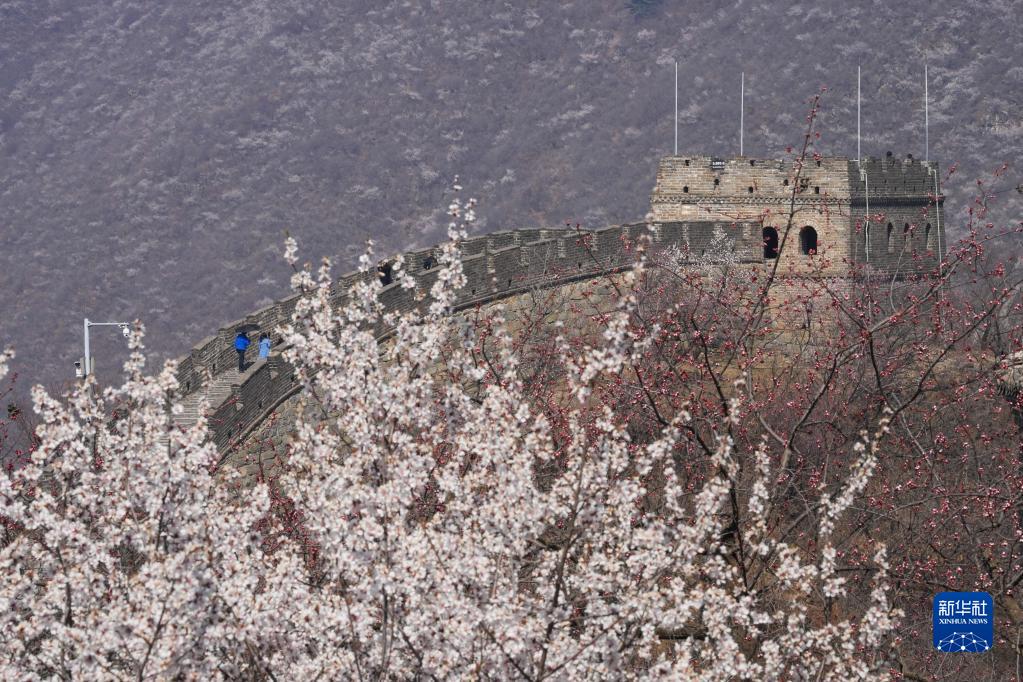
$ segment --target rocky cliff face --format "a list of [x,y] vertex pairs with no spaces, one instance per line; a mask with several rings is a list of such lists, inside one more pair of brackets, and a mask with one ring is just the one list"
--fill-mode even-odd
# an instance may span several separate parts
[[[21,349],[15,368],[30,380],[52,382],[71,377],[71,362],[80,355],[81,319],[144,319],[156,358],[179,355],[218,326],[286,294],[287,271],[278,255],[284,228],[297,235],[310,259],[333,254],[346,271],[367,237],[375,238],[382,255],[437,242],[447,183],[455,173],[482,202],[483,230],[580,221],[590,228],[643,218],[659,158],[672,149],[673,59],[680,59],[680,149],[725,156],[737,153],[738,72],[746,69],[746,154],[778,157],[801,137],[806,97],[827,84],[819,149],[824,154],[855,154],[855,65],[864,73],[863,153],[923,154],[922,67],[926,59],[931,73],[931,158],[961,165],[946,189],[950,238],[976,175],[1022,155],[1023,39],[1012,1],[939,5],[919,0],[861,9],[839,1],[809,4],[605,1],[539,3],[255,1],[5,0],[0,8],[0,342]],[[125,352],[120,336],[97,334],[94,343],[101,379],[114,380]],[[1002,216],[1019,215],[1019,195],[1009,191]],[[1019,172],[1011,168],[1001,184],[1015,187]]]

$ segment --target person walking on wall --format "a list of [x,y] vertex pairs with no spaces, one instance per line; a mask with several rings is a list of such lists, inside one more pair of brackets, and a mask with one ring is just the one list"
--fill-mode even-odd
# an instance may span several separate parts
[[264,359],[268,358],[271,346],[271,340],[269,334],[263,333],[260,337],[258,345],[259,358]]
[[238,372],[244,372],[244,361],[246,349],[247,349],[251,342],[243,331],[239,331],[235,339],[235,348],[238,354]]

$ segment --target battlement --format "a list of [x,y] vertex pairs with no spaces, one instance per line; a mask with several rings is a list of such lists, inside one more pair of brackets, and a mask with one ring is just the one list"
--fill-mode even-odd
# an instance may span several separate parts
[[724,158],[691,155],[663,157],[659,165],[655,187],[651,197],[652,204],[691,203],[717,199],[743,203],[756,203],[774,198],[791,199],[795,189],[797,201],[829,201],[841,203],[860,200],[865,196],[865,186],[869,185],[871,199],[879,203],[890,198],[907,198],[924,199],[936,196],[941,201],[937,162],[925,162],[909,156],[903,159],[894,157],[854,159],[831,157],[806,160],[799,172],[799,188],[795,187],[797,170],[792,160],[742,157]]
[[[763,261],[761,227],[753,222],[670,222],[638,223],[588,230],[530,228],[498,232],[465,240],[460,245],[466,282],[457,299],[456,311],[514,296],[537,287],[560,286],[633,266],[634,252],[625,245],[648,233],[656,249],[677,246],[696,263],[710,247],[730,249],[741,263]],[[192,348],[178,363],[177,378],[183,397],[207,392],[210,398],[208,418],[213,441],[222,453],[246,435],[299,388],[293,367],[281,356],[280,339],[273,330],[290,320],[301,295],[296,294],[230,323]],[[408,312],[428,306],[430,298],[417,295],[429,292],[439,273],[438,247],[404,253],[405,268],[416,284],[408,290],[392,279],[390,268],[393,258],[381,260],[379,270],[346,274],[332,282],[330,296],[335,309],[344,305],[354,284],[378,278],[383,285],[378,298],[389,311]],[[232,378],[236,360],[233,342],[238,327],[256,328],[271,333],[275,348],[268,359],[225,387],[225,376]],[[373,330],[378,339],[384,339],[393,331],[380,325]]]
[[854,160],[849,160],[849,185],[852,202],[857,205],[866,201],[866,189],[869,184],[869,198],[871,203],[876,205],[905,203],[905,200],[917,201],[936,198],[939,204],[944,200],[940,193],[939,171],[937,162],[926,162],[909,157],[902,159],[888,157],[879,159],[867,157],[858,163]]
[[[713,199],[748,204],[773,199],[787,199],[791,197],[796,172],[792,162],[782,159],[761,159],[746,157],[721,158],[706,156],[669,156],[661,159],[652,198],[652,205],[671,203],[694,203]],[[810,192],[819,197],[829,197],[833,199],[848,198],[848,160],[843,158],[829,158],[818,161],[808,160],[800,174]]]

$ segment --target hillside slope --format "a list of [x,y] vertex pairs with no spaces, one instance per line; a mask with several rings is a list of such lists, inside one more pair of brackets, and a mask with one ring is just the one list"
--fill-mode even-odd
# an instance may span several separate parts
[[[746,153],[775,156],[800,140],[807,96],[827,84],[821,152],[854,155],[856,64],[864,72],[864,153],[923,154],[922,69],[926,59],[931,73],[931,156],[960,168],[948,186],[950,223],[969,195],[973,178],[1019,156],[1023,145],[1023,34],[1014,2],[903,3],[734,3],[603,0],[550,3],[388,2],[301,0],[175,0],[0,0],[0,344],[14,343],[20,352],[14,368],[33,381],[58,382],[72,376],[71,364],[81,353],[81,319],[144,319],[156,358],[178,355],[220,325],[286,293],[287,271],[279,255],[284,229],[291,229],[309,258],[333,254],[346,270],[369,237],[386,253],[438,241],[446,188],[455,173],[482,202],[483,230],[579,221],[591,226],[643,218],[659,156],[671,150],[672,62],[680,59],[680,150],[737,154],[739,71],[747,71]],[[125,352],[119,335],[97,332],[94,345],[102,379],[115,380]],[[1020,195],[1006,192],[1002,216],[1020,216]],[[1015,187],[1020,171],[1011,167],[1002,183]]]

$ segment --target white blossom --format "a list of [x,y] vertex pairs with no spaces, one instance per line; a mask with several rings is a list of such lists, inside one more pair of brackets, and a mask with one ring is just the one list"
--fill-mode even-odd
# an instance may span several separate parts
[[[887,602],[885,553],[878,549],[870,604],[839,619],[820,621],[813,599],[846,597],[830,535],[870,478],[886,422],[856,447],[859,459],[837,498],[822,497],[821,546],[815,554],[773,538],[768,522],[772,481],[766,444],[748,455],[755,469],[739,526],[727,528],[742,462],[732,432],[743,405],[734,398],[718,424],[704,486],[690,492],[669,464],[692,417],[683,409],[649,442],[635,443],[609,407],[591,404],[595,382],[629,368],[649,345],[628,324],[637,298],[623,295],[597,342],[580,350],[560,343],[569,400],[564,470],[539,486],[536,466],[559,459],[551,424],[533,409],[515,371],[521,360],[501,319],[494,337],[501,375],[485,382],[464,324],[452,313],[465,280],[458,246],[474,217],[474,202],[455,199],[429,302],[416,312],[388,313],[376,298],[382,286],[376,277],[355,285],[340,308],[332,307],[330,263],[295,270],[291,286],[303,295],[290,322],[280,329],[286,356],[318,410],[304,410],[297,419],[279,489],[294,501],[317,548],[313,566],[293,543],[267,555],[255,528],[271,506],[268,486],[239,491],[229,470],[214,471],[217,456],[203,419],[186,432],[172,426],[169,415],[178,410],[172,365],[153,377],[143,376],[140,329],[133,337],[126,384],[97,396],[91,380],[68,395],[66,404],[36,389],[40,443],[27,467],[0,479],[0,513],[18,529],[0,555],[0,678],[95,677],[338,679],[491,678],[743,680],[865,679],[877,672],[857,649],[882,646],[899,615]],[[658,513],[636,518],[654,471],[662,473]],[[773,599],[745,575],[754,564],[768,571]],[[737,557],[730,534],[749,544],[752,558]],[[373,334],[379,322],[395,330],[382,346]],[[405,286],[407,275],[400,259],[393,261],[393,276]],[[297,264],[297,245],[289,236],[285,258]],[[369,248],[359,268],[375,267]],[[623,286],[643,274],[641,262]]]

